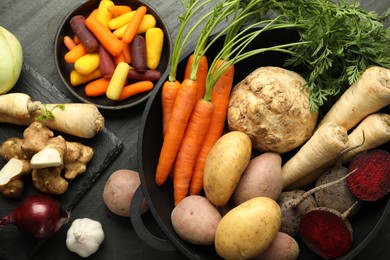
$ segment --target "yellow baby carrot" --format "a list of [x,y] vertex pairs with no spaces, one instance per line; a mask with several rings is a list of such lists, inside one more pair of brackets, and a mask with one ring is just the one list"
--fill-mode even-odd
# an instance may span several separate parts
[[133,17],[135,13],[135,11],[131,11],[131,12],[126,13],[111,19],[108,23],[108,27],[112,30],[118,29],[119,28],[129,23]]
[[97,7],[96,19],[100,21],[104,26],[108,27],[108,23],[112,18],[113,17],[112,13],[109,12],[107,8],[110,6],[114,6],[114,4],[113,2],[109,0],[104,0],[106,1],[100,1],[98,8]]
[[145,35],[146,49],[146,55],[147,67],[152,70],[157,68],[159,64],[163,47],[164,38],[164,34],[162,30],[162,29],[155,27],[147,30]]
[[99,68],[99,64],[100,60],[99,55],[96,51],[96,53],[88,53],[79,58],[74,64],[74,67],[77,72],[84,75],[92,73],[94,71]]
[[95,79],[102,77],[101,73],[99,69],[96,70],[89,74],[85,75],[79,73],[75,70],[71,71],[70,76],[70,81],[72,86],[77,86]]
[[116,67],[112,77],[109,83],[106,93],[107,98],[111,99],[112,100],[118,100],[121,94],[122,90],[125,85],[127,81],[128,72],[130,68],[129,64],[125,62],[120,62]]

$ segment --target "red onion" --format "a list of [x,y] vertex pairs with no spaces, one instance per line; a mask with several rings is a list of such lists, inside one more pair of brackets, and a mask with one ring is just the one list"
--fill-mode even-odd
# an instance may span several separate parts
[[68,222],[70,216],[69,212],[63,210],[59,202],[50,196],[38,194],[29,197],[22,201],[18,207],[11,213],[1,218],[0,219],[0,230],[8,224],[14,224],[22,233],[35,240],[44,239],[50,237],[60,230],[61,227]]

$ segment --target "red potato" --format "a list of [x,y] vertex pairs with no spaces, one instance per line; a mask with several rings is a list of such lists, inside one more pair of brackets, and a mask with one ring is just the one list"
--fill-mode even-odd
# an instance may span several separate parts
[[245,171],[242,175],[231,198],[236,206],[254,197],[268,197],[277,200],[282,191],[283,184],[281,170],[282,159],[278,153],[268,152],[251,159]]
[[87,51],[88,53],[92,53],[97,52],[100,44],[99,43],[95,36],[89,31],[85,24],[85,17],[81,15],[76,15],[72,17],[70,21],[70,25],[74,33],[79,39]]
[[138,71],[146,71],[147,69],[146,56],[146,51],[145,38],[140,35],[136,35],[133,40],[130,44],[130,48],[131,64],[134,69]]
[[298,258],[300,250],[297,241],[292,237],[287,234],[282,232],[278,232],[273,241],[266,251],[259,255],[253,258],[253,260],[294,260]]
[[134,69],[130,69],[128,74],[128,78],[131,79],[139,80],[144,81],[144,80],[153,81],[158,81],[161,77],[161,72],[157,70],[152,70],[138,71]]
[[[109,178],[104,188],[103,193],[103,199],[105,204],[110,211],[115,214],[124,217],[130,217],[130,208],[132,199],[135,192],[140,185],[141,184],[138,172],[131,170],[125,169],[114,171]],[[145,199],[144,200],[141,207],[141,214],[145,213],[149,209]]]
[[98,51],[100,61],[99,66],[100,71],[102,76],[106,78],[111,78],[115,70],[116,65],[115,64],[113,58],[109,52],[101,45],[100,44]]
[[171,222],[176,233],[184,240],[192,244],[201,245],[210,245],[214,243],[216,229],[221,219],[221,215],[215,206],[208,201],[205,197],[198,195],[190,195],[183,199],[173,210],[171,214]]

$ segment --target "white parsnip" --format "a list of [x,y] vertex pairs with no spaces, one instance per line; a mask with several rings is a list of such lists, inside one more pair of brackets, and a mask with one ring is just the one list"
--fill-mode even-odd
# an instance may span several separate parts
[[[44,116],[44,119],[40,119],[39,121],[49,128],[55,130],[68,134],[84,138],[91,138],[104,129],[104,118],[96,106],[92,104],[82,103],[52,104],[43,104],[38,101],[32,101],[28,95],[21,93],[0,95],[0,123],[9,123],[19,125],[29,125],[40,117]],[[52,116],[46,117],[49,112]]]
[[355,149],[350,150],[342,155],[342,161],[347,162],[360,152],[378,147],[390,141],[390,115],[383,113],[376,113],[368,116],[360,122],[356,128],[348,135],[349,143],[350,147],[363,143]]
[[333,123],[328,122],[322,125],[317,129],[309,140],[300,148],[298,152],[287,161],[282,167],[283,188],[287,187],[293,183],[306,176],[315,170],[323,166],[336,159],[342,151],[348,147],[348,134],[345,128]]
[[321,125],[327,122],[333,122],[347,129],[348,131],[358,124],[361,120],[370,114],[378,112],[381,109],[390,104],[390,69],[375,66],[367,69],[362,75],[360,79],[346,90],[330,109],[322,120],[320,124]]

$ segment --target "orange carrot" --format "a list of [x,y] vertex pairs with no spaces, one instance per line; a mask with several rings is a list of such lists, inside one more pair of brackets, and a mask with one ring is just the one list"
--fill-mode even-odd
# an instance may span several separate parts
[[87,51],[85,47],[80,43],[79,44],[65,54],[64,58],[67,63],[75,63],[76,61],[77,60],[84,55],[87,54]]
[[183,137],[184,135],[187,124],[194,106],[197,100],[196,98],[197,94],[197,82],[190,79],[185,79],[182,83],[178,91],[169,122],[164,138],[156,171],[155,183],[159,186],[163,185],[168,177],[173,165]]
[[85,94],[90,97],[94,97],[99,96],[106,94],[106,93],[110,79],[108,78],[101,78],[97,79],[88,83],[85,87]]
[[129,63],[130,65],[131,61],[130,48],[129,44],[127,44],[123,42],[124,48],[123,46],[122,54],[125,62]]
[[73,39],[73,40],[75,43],[77,45],[81,43],[80,40],[76,34]]
[[113,57],[114,59],[115,64],[117,65],[121,62],[126,62],[125,59],[125,58],[122,52],[118,55]]
[[86,20],[86,25],[88,29],[92,32],[99,41],[112,56],[116,56],[120,54],[122,51],[123,47],[123,43],[117,38],[113,35],[111,31],[95,18],[93,17],[88,17]]
[[77,45],[74,41],[70,36],[64,36],[64,40],[63,38],[64,44],[68,50],[72,50],[73,48],[77,46]]
[[[212,147],[216,142],[222,135],[225,124],[226,117],[229,98],[231,90],[233,85],[234,71],[234,65],[231,65],[221,76],[216,83],[213,88],[211,96],[211,99],[214,104],[214,109],[212,117],[212,123],[209,128],[207,134],[207,138],[205,138],[201,148],[197,156],[191,181],[189,191],[190,195],[194,195],[200,193],[203,187],[203,172],[206,159]],[[218,68],[223,61],[222,60],[218,60],[217,66]]]
[[96,18],[98,12],[98,8],[97,8],[93,10],[92,11],[88,16],[88,17],[92,17]]
[[193,110],[185,131],[185,134],[176,157],[174,169],[174,177],[173,181],[174,187],[174,201],[176,206],[182,199],[186,197],[189,191],[190,182],[193,176],[193,169],[199,151],[208,131],[211,121],[214,108],[214,103],[208,100],[201,98],[196,103]]
[[128,98],[141,93],[151,90],[154,86],[153,82],[149,81],[139,81],[134,83],[133,83],[123,87],[121,94],[118,100],[119,101],[121,101]]
[[178,91],[180,87],[180,82],[176,80],[174,81],[166,80],[163,85],[161,97],[162,101],[163,121],[162,126],[163,124],[163,135],[165,135],[172,112],[173,107]]
[[134,37],[137,33],[138,27],[140,26],[141,22],[147,11],[147,10],[146,6],[141,6],[137,8],[133,17],[126,28],[122,37],[122,41],[128,44],[132,41]]
[[112,6],[108,6],[107,9],[114,17],[116,17],[125,13],[130,12],[132,11],[131,7],[124,5],[116,5]]
[[[198,94],[197,99],[202,98],[205,92],[206,77],[208,70],[208,61],[206,56],[202,55],[201,59],[200,59],[196,74],[196,79],[198,86]],[[193,62],[195,57],[194,54],[191,54],[187,61],[185,70],[184,74],[184,78],[190,78],[191,71]]]

